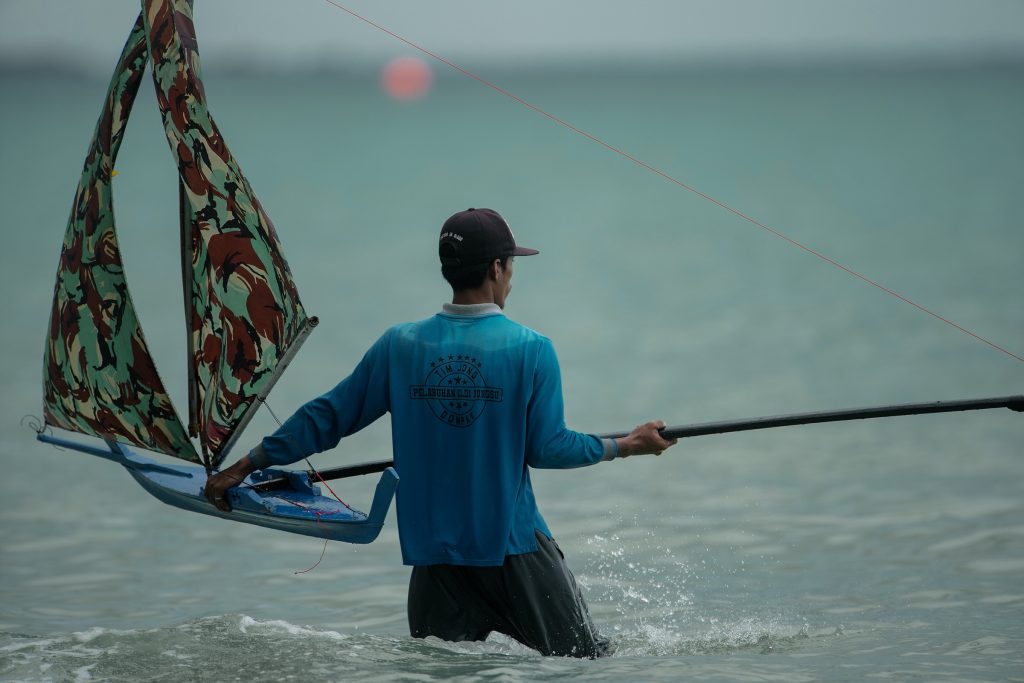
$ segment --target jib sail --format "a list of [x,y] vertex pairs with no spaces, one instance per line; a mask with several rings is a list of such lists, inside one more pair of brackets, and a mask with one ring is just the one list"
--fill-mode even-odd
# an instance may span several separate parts
[[58,274],[45,363],[44,413],[49,424],[109,439],[115,439],[190,460],[200,461],[157,375],[130,300],[114,230],[110,174],[147,59],[152,65],[158,102],[170,147],[178,166],[182,238],[182,264],[189,346],[189,434],[198,437],[206,466],[217,467],[316,321],[305,314],[274,228],[223,139],[208,110],[200,73],[198,49],[189,0],[143,0],[143,9],[115,71],[74,202]]

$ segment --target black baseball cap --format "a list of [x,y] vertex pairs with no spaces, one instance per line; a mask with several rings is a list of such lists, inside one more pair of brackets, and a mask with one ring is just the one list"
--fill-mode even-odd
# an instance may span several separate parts
[[493,259],[511,256],[525,256],[538,254],[539,250],[517,246],[513,235],[506,221],[495,210],[484,208],[471,208],[454,214],[446,220],[441,230],[439,241],[439,255],[442,266],[458,268],[486,263]]

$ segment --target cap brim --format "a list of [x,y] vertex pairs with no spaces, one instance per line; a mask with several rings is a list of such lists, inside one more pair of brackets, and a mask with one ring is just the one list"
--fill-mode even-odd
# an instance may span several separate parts
[[523,256],[536,255],[540,253],[539,250],[523,247],[517,246],[512,252],[511,256]]

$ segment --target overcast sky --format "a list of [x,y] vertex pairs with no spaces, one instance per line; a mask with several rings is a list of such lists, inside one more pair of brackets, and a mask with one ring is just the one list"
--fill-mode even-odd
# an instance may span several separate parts
[[[640,59],[673,63],[779,60],[813,63],[817,60],[902,60],[950,62],[988,60],[1024,62],[1024,0],[638,0],[610,2],[599,0],[338,0],[341,4],[441,55],[470,64],[501,62],[512,64],[556,64],[564,61],[613,63]],[[311,64],[340,67],[370,65],[410,50],[395,39],[363,23],[324,0],[196,0],[195,9],[201,48],[209,69],[217,62],[289,68]],[[0,64],[66,63],[104,73],[116,57],[140,4],[137,0],[0,0]]]

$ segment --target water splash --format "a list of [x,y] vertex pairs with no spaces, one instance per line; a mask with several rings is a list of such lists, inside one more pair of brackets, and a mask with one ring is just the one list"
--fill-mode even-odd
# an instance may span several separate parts
[[[746,560],[738,559],[729,569],[717,561],[710,548],[702,545],[704,556],[699,559],[685,559],[652,532],[639,529],[639,519],[633,518],[633,528],[626,527],[621,532],[588,536],[585,570],[579,578],[599,625],[610,634],[620,656],[680,656],[746,650],[765,654],[796,648],[809,637],[809,626],[800,616],[757,613],[759,603],[700,599],[708,590],[708,582],[726,588],[747,571]],[[741,612],[737,614],[737,604],[742,604]]]

